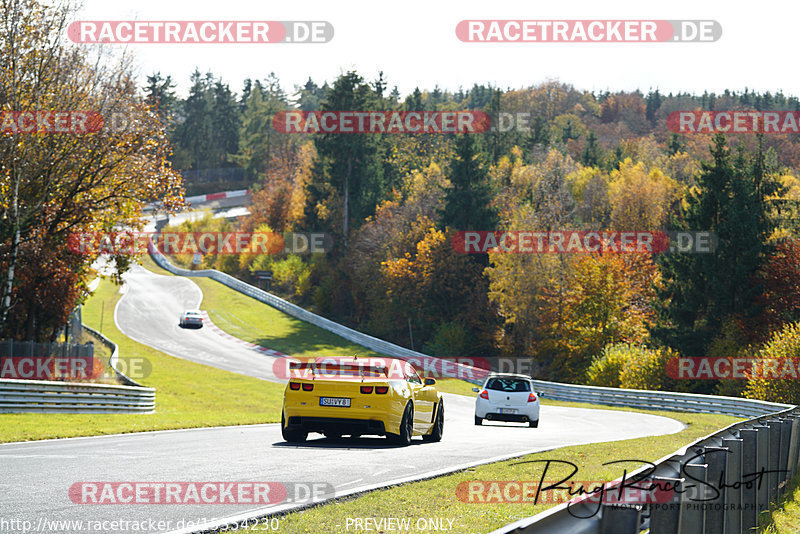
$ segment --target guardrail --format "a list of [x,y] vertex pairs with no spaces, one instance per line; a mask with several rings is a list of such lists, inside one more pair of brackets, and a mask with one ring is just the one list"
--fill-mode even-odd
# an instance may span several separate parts
[[111,349],[112,353],[109,359],[109,364],[115,372],[119,380],[125,384],[130,386],[141,387],[146,387],[126,375],[118,369],[119,352],[118,347],[115,343],[106,337],[100,332],[85,325],[82,325],[84,329],[90,332],[102,342],[105,345]]
[[0,379],[0,413],[17,413],[28,412],[51,413],[153,413],[155,409],[155,389],[143,386],[117,369],[118,349],[116,344],[97,331],[84,325],[84,328],[91,332],[103,343],[113,350],[108,362],[121,381],[129,385],[114,385],[36,380],[20,380]]
[[155,389],[130,386],[77,383],[52,381],[0,379],[0,413],[38,412],[43,413],[152,413],[155,408]]
[[635,534],[648,530],[650,534],[741,534],[754,532],[761,512],[768,510],[768,505],[784,492],[787,484],[798,471],[800,448],[800,409],[794,407],[772,415],[737,423],[690,444],[648,466],[643,467],[606,485],[607,495],[615,495],[631,486],[652,490],[652,496],[660,493],[667,498],[642,498],[642,494],[614,504],[586,496],[560,505],[541,513],[495,530],[492,534]]
[[580,402],[634,408],[700,413],[722,414],[748,418],[769,414],[792,407],[793,405],[775,403],[758,400],[721,396],[657,391],[637,390],[566,384],[537,380],[533,380],[534,388],[540,396],[556,400]]

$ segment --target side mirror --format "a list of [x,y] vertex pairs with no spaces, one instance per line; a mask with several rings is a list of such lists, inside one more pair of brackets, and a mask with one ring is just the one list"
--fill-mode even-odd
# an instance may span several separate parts
[[437,384],[436,383],[436,380],[432,378],[425,378],[424,380],[424,384],[428,386]]
[[477,387],[473,387],[472,390],[474,392],[480,392],[481,390],[481,389]]

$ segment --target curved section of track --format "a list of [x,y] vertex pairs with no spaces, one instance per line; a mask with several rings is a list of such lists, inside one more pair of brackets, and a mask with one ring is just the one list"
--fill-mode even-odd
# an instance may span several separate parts
[[[278,424],[154,432],[0,445],[0,465],[5,476],[0,481],[0,516],[6,520],[30,521],[35,527],[40,519],[67,521],[143,521],[148,532],[166,532],[217,519],[245,515],[254,516],[274,510],[305,505],[290,492],[288,500],[268,508],[250,504],[181,505],[145,504],[88,505],[74,503],[69,496],[70,486],[81,481],[156,482],[190,481],[195,482],[279,482],[294,489],[315,483],[325,490],[318,497],[329,498],[528,453],[572,445],[659,435],[681,431],[682,424],[672,419],[637,413],[542,406],[539,429],[513,424],[473,425],[473,398],[446,394],[445,434],[441,443],[425,443],[417,436],[410,447],[393,447],[384,438],[370,437],[332,441],[313,433],[305,445],[289,445],[282,440]],[[125,276],[124,294],[114,315],[121,331],[135,340],[177,357],[268,380],[276,380],[272,372],[273,359],[209,329],[185,330],[177,325],[182,310],[198,307],[203,295],[195,283],[186,278],[157,275],[138,266]],[[62,524],[60,532],[88,531]]]

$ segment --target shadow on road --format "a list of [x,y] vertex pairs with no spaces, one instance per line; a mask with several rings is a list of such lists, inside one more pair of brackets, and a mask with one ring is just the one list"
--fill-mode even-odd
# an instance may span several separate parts
[[[395,444],[384,438],[380,437],[358,438],[344,437],[336,439],[322,437],[317,439],[313,439],[300,443],[291,443],[283,441],[273,443],[272,447],[287,447],[296,448],[319,449],[345,450],[352,449],[388,449],[403,448],[404,446]],[[418,435],[412,439],[410,446],[414,446],[426,444]]]

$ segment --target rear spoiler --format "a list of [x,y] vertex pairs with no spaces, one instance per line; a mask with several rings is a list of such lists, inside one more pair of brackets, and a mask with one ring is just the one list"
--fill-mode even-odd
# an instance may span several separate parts
[[388,378],[386,365],[342,363],[332,361],[326,362],[290,362],[289,367],[290,371],[310,370],[313,378],[319,374],[323,377],[337,371],[358,371],[363,379],[365,373],[373,373],[385,376]]

